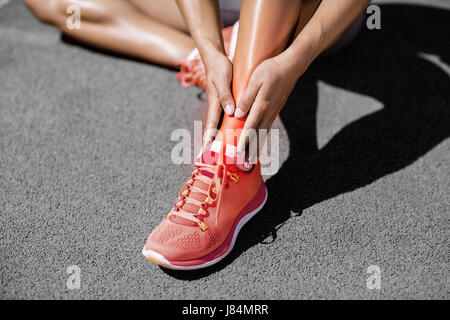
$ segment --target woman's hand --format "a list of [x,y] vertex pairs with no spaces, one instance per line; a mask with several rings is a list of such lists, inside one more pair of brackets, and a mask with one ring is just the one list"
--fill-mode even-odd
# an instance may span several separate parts
[[212,140],[219,122],[222,110],[223,109],[227,115],[232,115],[235,111],[235,104],[231,90],[231,84],[233,73],[233,67],[231,62],[225,54],[220,51],[213,49],[203,57],[207,76],[206,80],[208,99],[208,105],[209,103],[205,130],[204,145]]
[[222,25],[218,0],[200,0],[196,1],[186,0],[177,0],[178,5],[189,28],[191,36],[193,37],[205,67],[207,77],[206,82],[209,106],[206,127],[206,133],[204,137],[204,142],[211,141],[211,131],[216,129],[220,119],[222,108],[227,114],[232,115],[235,109],[235,104],[231,92],[232,70],[232,63],[225,54],[221,28]]
[[[293,68],[288,60],[282,54],[273,58],[268,59],[261,63],[253,72],[246,90],[239,102],[234,114],[235,118],[243,118],[248,112],[248,115],[238,143],[237,149],[238,153],[243,153],[248,143],[248,138],[252,136],[248,130],[255,129],[257,134],[259,129],[264,129],[269,130],[277,116],[284,106],[300,75],[306,70],[306,66],[301,68],[302,72],[298,73],[299,67]],[[258,147],[262,147],[260,143]]]

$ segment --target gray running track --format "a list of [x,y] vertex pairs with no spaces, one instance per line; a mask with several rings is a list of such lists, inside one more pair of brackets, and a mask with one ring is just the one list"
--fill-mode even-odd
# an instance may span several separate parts
[[[449,246],[450,182],[450,49],[448,43],[450,14],[448,1],[421,1],[429,7],[420,7],[404,0],[399,4],[382,4],[382,30],[364,30],[345,51],[315,63],[298,84],[281,116],[281,156],[284,162],[278,174],[268,179],[269,199],[265,209],[243,229],[233,253],[217,266],[203,271],[184,273],[163,270],[141,257],[141,249],[147,236],[172,206],[177,193],[192,169],[190,165],[176,166],[170,160],[172,131],[177,128],[193,129],[193,121],[201,119],[205,109],[199,88],[184,89],[178,84],[172,71],[144,63],[99,53],[61,40],[58,31],[37,21],[27,10],[22,1],[1,1],[0,26],[0,297],[4,299],[21,298],[87,298],[216,299],[233,298],[309,299],[450,298]],[[366,287],[367,269],[371,264],[381,268],[381,290],[370,290]],[[68,290],[66,269],[73,264],[81,268],[81,290]]]

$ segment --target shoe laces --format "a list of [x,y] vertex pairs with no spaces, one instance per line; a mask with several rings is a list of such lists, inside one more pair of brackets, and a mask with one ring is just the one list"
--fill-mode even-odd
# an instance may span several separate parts
[[204,65],[199,55],[198,55],[186,61],[180,62],[180,71],[176,75],[177,80],[185,87],[189,87],[191,86],[198,85],[206,91],[206,73]]
[[[217,206],[216,212],[219,214],[223,188],[230,180],[237,184],[240,179],[238,174],[239,170],[234,165],[224,165],[221,156],[217,165],[212,165],[197,162],[191,177],[183,187],[180,192],[176,204],[168,216],[175,215],[175,216],[197,224],[204,231],[208,228],[204,222],[204,218],[209,215],[207,208]],[[218,220],[216,218],[216,226]]]

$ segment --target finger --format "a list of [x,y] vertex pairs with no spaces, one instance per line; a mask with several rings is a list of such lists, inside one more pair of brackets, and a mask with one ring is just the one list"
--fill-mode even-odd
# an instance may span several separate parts
[[260,123],[258,127],[258,158],[267,140],[268,134],[276,118],[276,114],[271,116],[269,115],[264,116]]
[[[271,116],[267,113],[265,113],[262,118],[258,126],[257,131],[257,137],[254,138],[254,141],[250,140],[248,144],[256,147],[252,148],[250,147],[246,148],[249,154],[247,158],[244,154],[238,154],[237,162],[236,167],[242,171],[250,171],[257,162],[261,155],[265,145],[268,135],[268,133],[276,117],[276,115]],[[267,151],[263,154],[267,156]],[[257,148],[255,144],[257,140]],[[273,150],[270,152],[274,152]]]
[[230,115],[230,116],[234,114],[235,110],[235,104],[231,91],[231,79],[222,78],[217,80],[219,81],[215,81],[215,85],[220,103],[226,114]]
[[[247,118],[240,136],[238,142],[237,148],[237,152],[240,154],[244,153],[250,141],[256,137],[257,135],[256,129],[258,128],[261,121],[262,120],[267,106],[263,102],[259,102],[257,98]],[[254,145],[250,145],[250,153],[253,149]],[[256,147],[257,150],[257,144]]]
[[203,139],[203,143],[204,145],[212,141],[214,138],[217,127],[220,120],[222,109],[220,102],[215,91],[211,89],[208,95],[208,107],[207,118],[205,128],[205,133]]
[[252,106],[257,96],[258,92],[261,87],[260,83],[255,81],[253,77],[252,77],[248,85],[248,86],[240,100],[238,101],[238,105],[233,115],[237,118],[241,118],[245,116],[248,112]]
[[264,116],[259,125],[258,129],[264,129],[267,131],[269,131],[271,128],[276,117],[276,115],[272,116],[268,115],[266,116]]

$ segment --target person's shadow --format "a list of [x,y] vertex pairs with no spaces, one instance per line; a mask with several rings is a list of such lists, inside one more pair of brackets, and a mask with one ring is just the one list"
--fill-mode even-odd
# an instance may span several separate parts
[[[439,143],[450,136],[450,77],[443,69],[422,57],[420,53],[437,55],[445,64],[450,65],[449,27],[450,11],[434,8],[406,5],[381,5],[382,19],[381,30],[367,30],[364,25],[360,33],[347,48],[338,53],[315,62],[300,80],[280,116],[290,139],[290,155],[277,174],[267,181],[269,198],[263,210],[258,214],[242,229],[232,252],[217,265],[201,270],[187,272],[162,269],[168,274],[178,279],[193,280],[203,277],[222,269],[249,248],[257,244],[276,241],[278,228],[292,217],[292,211],[300,215],[304,209],[322,201],[367,185],[384,176],[406,167],[428,152]],[[346,126],[319,151],[316,140],[317,84],[319,80],[334,86],[372,97],[383,103],[384,109],[368,115]]]

